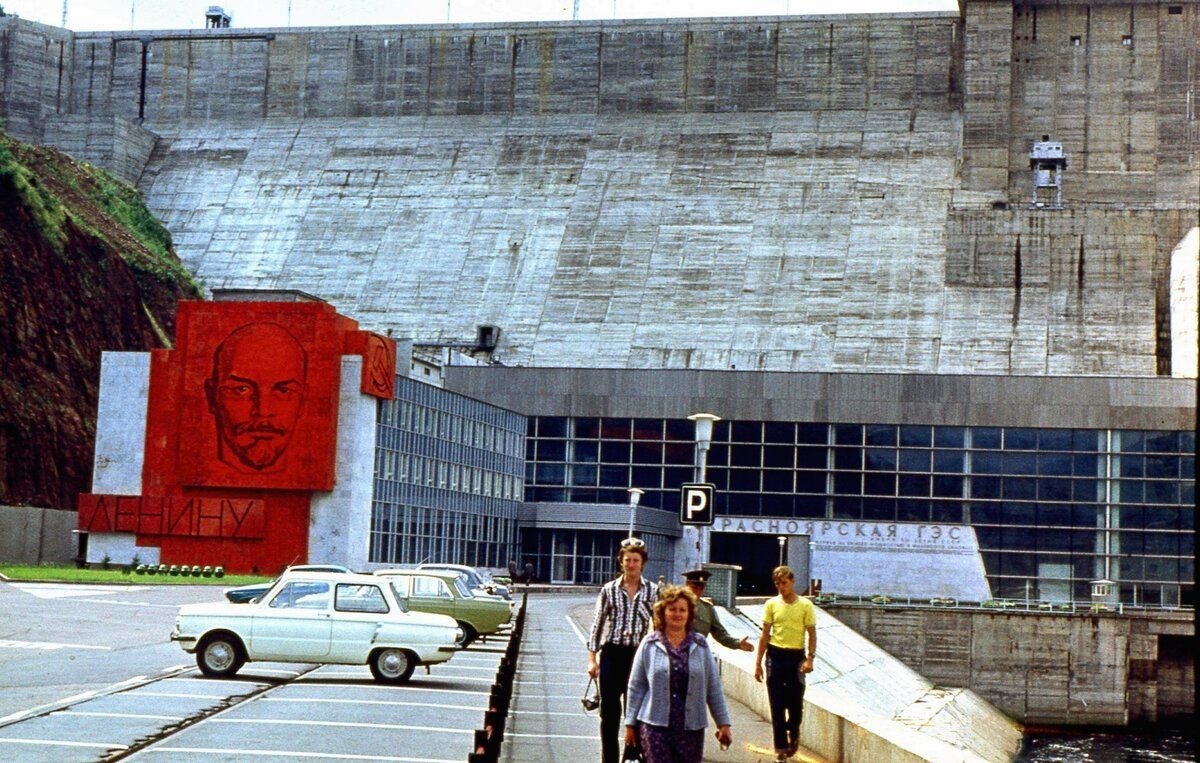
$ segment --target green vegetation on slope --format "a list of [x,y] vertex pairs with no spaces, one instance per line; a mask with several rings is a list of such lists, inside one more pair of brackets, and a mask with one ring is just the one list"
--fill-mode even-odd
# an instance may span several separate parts
[[[199,294],[199,286],[173,253],[170,234],[147,208],[138,190],[98,168],[45,148],[16,143],[0,130],[0,182],[7,182],[26,207],[49,242],[60,252],[67,241],[67,219],[80,229],[90,233],[119,255],[137,273],[176,285]],[[99,214],[87,214],[89,206]]]

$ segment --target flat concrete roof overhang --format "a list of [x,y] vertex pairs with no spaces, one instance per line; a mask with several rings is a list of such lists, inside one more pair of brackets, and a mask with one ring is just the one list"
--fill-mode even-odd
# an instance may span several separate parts
[[445,388],[530,416],[682,418],[699,411],[713,412],[727,419],[742,420],[1100,429],[1186,430],[1196,428],[1196,380],[1164,377],[1083,377],[771,372],[665,369],[611,369],[450,366],[444,369]]

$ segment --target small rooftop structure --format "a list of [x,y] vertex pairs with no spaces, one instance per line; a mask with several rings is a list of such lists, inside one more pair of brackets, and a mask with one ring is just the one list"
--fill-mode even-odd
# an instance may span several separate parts
[[206,12],[206,28],[228,28],[231,26],[232,16],[224,10],[222,6],[209,6]]

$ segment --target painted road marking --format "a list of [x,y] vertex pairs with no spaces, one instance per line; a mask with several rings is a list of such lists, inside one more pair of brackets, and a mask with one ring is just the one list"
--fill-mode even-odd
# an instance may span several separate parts
[[371,761],[385,761],[389,763],[461,763],[460,759],[444,759],[359,755],[343,753],[322,753],[288,750],[260,750],[157,746],[153,746],[140,751],[141,754],[171,752],[177,752],[193,754],[247,757],[252,756],[264,756],[290,758],[306,758]]
[[114,586],[46,583],[10,583],[9,586],[43,599],[54,599],[78,596],[83,597],[105,595],[121,592],[133,592],[143,590],[145,587],[135,586]]
[[104,743],[83,742],[62,740],[36,739],[4,738],[0,738],[0,743],[13,744],[22,744],[46,746],[57,746],[80,747],[107,749],[127,749],[127,745],[115,743],[110,744]]
[[334,727],[341,728],[356,728],[402,730],[443,733],[465,734],[470,735],[474,733],[474,728],[464,728],[466,729],[415,725],[326,721],[296,720],[274,719],[250,719],[214,717],[208,719],[206,723],[284,725]]
[[91,711],[63,710],[52,713],[52,715],[66,715],[100,717],[133,718],[172,721],[180,721],[185,719],[181,716],[153,715],[147,714],[119,713],[111,713]]
[[4,639],[0,639],[0,648],[28,649],[50,651],[65,649],[110,651],[111,647],[102,646],[73,644],[50,642],[36,642]]
[[260,702],[309,703],[399,706],[428,707],[457,710],[478,711],[487,710],[487,705],[468,706],[426,702],[415,702],[388,700],[334,699],[308,698],[296,698],[267,696],[259,699]]

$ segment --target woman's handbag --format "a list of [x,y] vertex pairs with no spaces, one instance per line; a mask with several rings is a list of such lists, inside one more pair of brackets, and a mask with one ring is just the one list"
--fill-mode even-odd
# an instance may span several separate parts
[[600,700],[598,686],[595,679],[590,676],[583,695],[581,698],[581,703],[585,712],[593,711],[599,708],[600,704]]

